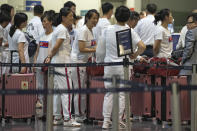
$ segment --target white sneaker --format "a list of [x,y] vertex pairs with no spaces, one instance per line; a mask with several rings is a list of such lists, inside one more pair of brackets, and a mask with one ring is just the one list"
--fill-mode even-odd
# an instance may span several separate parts
[[103,121],[102,129],[107,130],[111,128],[112,128],[112,122],[110,121]]
[[126,128],[126,124],[122,121],[120,121],[119,124],[119,129],[125,129]]
[[73,119],[69,119],[71,120],[64,121],[63,125],[67,127],[80,127],[81,125],[81,124],[77,122]]
[[83,122],[87,119],[86,118],[85,116],[81,116],[79,117],[75,117],[76,122],[81,123],[85,123]]
[[59,125],[63,124],[63,120],[62,119],[56,120],[58,119],[54,119],[53,124],[54,125]]

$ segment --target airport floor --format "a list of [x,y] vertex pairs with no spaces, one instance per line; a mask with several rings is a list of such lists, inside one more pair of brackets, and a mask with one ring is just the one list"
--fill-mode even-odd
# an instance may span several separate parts
[[[46,124],[44,121],[40,120],[31,120],[33,121],[29,124],[24,120],[14,120],[7,122],[4,127],[0,126],[0,131],[46,131]],[[131,123],[131,131],[173,131],[172,127],[170,126],[165,126],[163,129],[162,126],[163,125],[155,124],[151,121],[146,121],[138,122],[140,121],[135,121]],[[102,131],[101,125],[95,124],[97,125],[91,124],[85,124],[81,126],[83,127],[77,128],[71,128],[60,126],[54,126],[54,131]],[[182,131],[190,131],[190,130],[189,126],[182,126]],[[112,129],[109,131],[113,131]]]

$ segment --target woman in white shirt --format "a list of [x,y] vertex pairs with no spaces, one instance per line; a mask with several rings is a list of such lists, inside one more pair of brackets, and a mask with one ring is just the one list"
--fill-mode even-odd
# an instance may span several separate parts
[[155,42],[153,48],[154,55],[158,57],[163,57],[167,58],[171,57],[171,55],[173,48],[172,37],[170,31],[168,29],[168,24],[172,23],[173,21],[172,13],[171,13],[169,9],[164,9],[162,10],[155,15],[155,19],[154,23],[157,25],[158,22],[161,21],[161,25],[157,27],[157,33],[155,37]]
[[[59,19],[57,20],[57,24],[59,24],[54,31],[52,37],[52,48],[50,52],[45,61],[47,63],[51,62],[54,63],[70,63],[70,57],[71,49],[70,38],[69,33],[67,27],[68,27],[73,24],[73,14],[70,8],[61,8],[59,15]],[[71,117],[71,98],[72,98],[71,94],[56,94],[58,95],[54,95],[53,100],[54,98],[53,110],[54,120],[53,125],[58,125],[63,123],[64,126],[80,126],[80,124],[75,122]],[[72,88],[71,77],[71,68],[67,68],[61,67],[60,68],[56,67],[55,71],[63,74],[66,76],[55,75],[54,78],[54,89],[68,89],[68,90]],[[61,113],[61,109],[63,110],[64,122],[63,122]]]
[[[46,57],[47,57],[50,50],[52,37],[53,27],[52,29],[53,18],[55,14],[55,13],[51,11],[48,11],[44,13],[44,14],[41,18],[43,27],[45,30],[45,32],[40,38],[36,53],[34,57],[34,63],[43,63]],[[36,68],[36,75],[37,89],[44,89],[44,72],[42,72],[40,67]],[[37,108],[41,108],[42,110],[42,112],[37,115],[41,117],[43,115],[43,95],[38,95],[38,100],[36,106]]]
[[[121,6],[116,9],[115,16],[117,22],[115,25],[111,25],[107,27],[107,29],[103,31],[102,37],[102,41],[104,45],[105,45],[103,50],[107,50],[106,51],[104,62],[122,62],[124,58],[125,57],[118,57],[117,48],[116,36],[116,32],[122,30],[129,29],[129,28],[126,24],[129,19],[130,15],[130,11],[127,7],[123,6]],[[110,92],[105,94],[104,98],[103,107],[103,112],[104,120],[102,128],[105,129],[109,129],[111,124],[111,118],[113,106],[113,94]],[[130,55],[130,59],[134,59],[139,55],[143,53],[146,47],[137,34],[132,28],[131,31],[132,45],[134,53]],[[109,67],[111,66],[108,66],[104,67],[104,77],[109,78],[110,78],[114,75],[119,75],[121,79],[124,79],[124,71],[123,66],[115,66]],[[125,125],[122,121],[122,117],[124,112],[125,106],[125,93],[121,92],[120,94],[119,92],[119,112],[120,126],[124,128],[126,126]],[[105,88],[111,88],[111,83],[109,82],[105,82]],[[121,83],[120,87],[125,87]]]
[[[72,48],[71,59],[72,57],[72,62],[77,63],[84,63],[88,62],[88,60],[96,51],[96,41],[95,36],[93,32],[93,27],[95,27],[98,22],[99,17],[99,13],[94,9],[90,10],[89,10],[85,16],[85,25],[79,29],[77,31],[77,35],[73,44]],[[86,67],[77,67],[72,69],[72,78],[74,89],[81,89],[86,88]],[[74,103],[76,119],[79,122],[83,122],[84,119],[86,119],[86,113],[85,115],[86,109],[86,95],[81,95],[75,94],[74,99]]]
[[[19,59],[21,63],[29,63],[28,48],[28,43],[25,36],[24,32],[21,30],[27,26],[27,22],[28,18],[26,14],[22,13],[16,13],[16,15],[14,17],[14,24],[11,26],[8,38],[9,47],[10,51],[18,51],[13,53],[12,60],[13,63],[19,63]],[[20,73],[26,73],[27,71],[27,67],[22,67]],[[17,72],[19,71],[18,66],[17,68],[13,68],[13,72]]]

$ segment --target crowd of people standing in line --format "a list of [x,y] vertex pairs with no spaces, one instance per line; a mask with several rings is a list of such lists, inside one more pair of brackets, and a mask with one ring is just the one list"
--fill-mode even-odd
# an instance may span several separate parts
[[[128,7],[124,6],[118,6],[113,14],[114,6],[108,2],[102,4],[102,11],[103,15],[101,17],[97,10],[92,9],[87,12],[84,18],[75,15],[76,11],[76,5],[71,1],[67,1],[57,14],[54,10],[44,11],[44,7],[41,5],[36,5],[33,10],[34,16],[27,24],[28,18],[25,13],[14,13],[14,7],[7,4],[0,5],[0,34],[1,62],[9,63],[11,59],[10,51],[17,51],[12,54],[12,62],[15,63],[42,63],[87,63],[91,57],[95,57],[97,62],[119,62],[123,61],[123,57],[118,57],[116,39],[116,32],[126,29],[130,29],[131,31],[132,44],[134,53],[129,56],[130,60],[139,59],[137,60],[144,61],[144,56],[151,57],[163,57],[167,58],[171,57],[172,47],[173,46],[171,33],[167,26],[173,22],[173,17],[172,12],[168,9],[163,9],[157,12],[157,6],[154,4],[148,4],[145,11],[139,13],[134,11],[130,11]],[[53,97],[54,103],[53,105],[54,125],[74,126],[80,126],[86,118],[86,95],[73,94],[58,94]],[[197,63],[196,56],[197,54],[195,49],[197,48],[196,42],[197,38],[197,15],[195,11],[190,15],[188,16],[186,25],[181,32],[181,37],[177,46],[177,48],[184,48],[182,64],[187,65]],[[87,76],[86,71],[86,67],[71,67],[61,68],[56,67],[54,71],[62,73],[66,76],[54,75],[54,89],[77,89],[86,88],[86,82]],[[104,120],[102,128],[107,129],[111,127],[111,121],[113,97],[112,93],[106,93],[104,98],[103,107],[103,112]],[[124,72],[122,66],[116,66],[114,67],[104,67],[104,77],[112,77],[112,75],[118,75],[124,80]],[[26,28],[27,33],[35,38],[37,46],[36,54],[31,57],[28,56],[28,42],[23,31]],[[36,68],[32,70],[36,73],[37,89],[44,89],[44,74],[40,68]],[[125,107],[125,97],[124,93],[119,93],[120,107],[119,115],[120,121],[120,126],[124,128],[125,124],[122,120]],[[38,108],[43,108],[44,100],[43,96],[39,94],[36,106]],[[23,67],[20,69],[15,67],[12,71],[15,73],[25,73],[29,71],[28,67]],[[114,13],[116,19],[116,23],[112,26],[109,20]],[[72,99],[74,99],[74,114],[71,114],[71,109]],[[9,73],[9,68],[4,67],[2,73]],[[110,83],[105,82],[105,88],[109,88],[111,87]],[[62,116],[61,109],[63,112],[63,118]],[[183,75],[188,75],[183,72]],[[120,88],[124,86],[121,84]]]

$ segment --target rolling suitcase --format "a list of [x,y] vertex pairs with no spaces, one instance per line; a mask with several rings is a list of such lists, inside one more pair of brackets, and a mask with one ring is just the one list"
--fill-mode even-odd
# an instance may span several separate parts
[[[30,95],[26,94],[28,95],[6,95],[5,98],[5,105],[4,109],[5,111],[4,115],[5,117],[18,118],[30,118],[35,115],[35,111],[36,95]],[[36,79],[34,74],[12,74],[10,75],[5,75],[5,89],[20,89],[25,90],[32,89],[36,89]]]
[[[154,102],[152,102],[152,93],[150,92],[133,92],[135,93],[131,93],[131,111],[134,116],[143,116],[150,117],[154,116],[153,110],[154,110],[152,105],[154,105]],[[149,85],[151,85],[152,80],[151,76],[147,75],[142,75],[141,73],[140,77],[133,77],[133,81],[146,84]]]
[[[190,114],[191,110],[190,101],[190,96],[188,91],[180,91],[180,106],[181,120],[183,121],[187,121],[191,120],[191,112]],[[184,85],[182,86],[188,85],[188,83],[187,76],[179,76],[181,77],[175,76],[171,76],[173,77],[168,77],[167,80],[167,84],[166,82],[167,86],[168,86],[174,82],[176,82],[180,85]],[[170,99],[166,102],[169,103],[167,107],[167,112],[171,112],[171,99]],[[171,116],[169,115],[166,116],[168,117],[166,118],[171,119]]]
[[[164,121],[168,121],[172,119],[171,108],[171,92],[169,91],[165,91],[167,92],[156,92],[156,116],[159,120]],[[187,91],[181,91],[180,94],[180,103],[181,121],[189,121],[191,119],[190,114],[190,103],[189,92]],[[156,85],[164,85],[170,86],[171,83],[176,82],[180,85],[187,85],[187,77],[185,76],[178,77],[176,76],[170,76],[172,77],[168,77],[167,79],[159,77],[156,78]]]
[[[102,110],[103,108],[104,94],[90,94],[88,100],[89,100],[88,107],[88,118],[93,119],[99,120],[103,120]],[[102,81],[93,80],[93,78],[102,78],[102,76],[97,76],[93,77],[89,77],[89,88],[104,88],[104,82]]]

